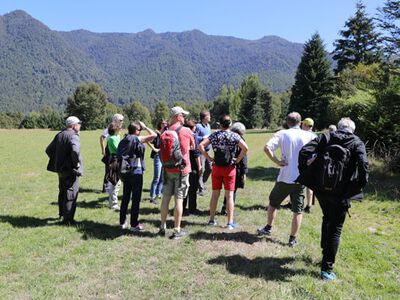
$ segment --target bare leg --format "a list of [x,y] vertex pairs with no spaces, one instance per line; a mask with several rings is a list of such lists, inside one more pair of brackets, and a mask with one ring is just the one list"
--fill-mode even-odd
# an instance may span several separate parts
[[291,234],[292,236],[296,236],[301,226],[302,220],[302,216],[304,216],[300,213],[293,213],[292,223],[291,230]]
[[272,226],[275,218],[276,218],[277,213],[277,209],[273,207],[270,205],[268,206],[267,217],[267,224],[270,226]]
[[225,197],[227,200],[227,210],[228,224],[232,224],[233,222],[234,208],[233,193],[234,193],[233,191],[225,190]]
[[180,229],[182,217],[183,209],[183,199],[175,199],[174,219],[174,228],[179,231]]
[[166,222],[168,214],[168,210],[169,204],[171,197],[170,197],[163,195],[161,206],[161,210],[160,208],[161,214],[161,225],[160,227],[165,229],[166,227]]
[[214,220],[217,206],[219,195],[220,197],[220,190],[212,190],[212,194],[210,202],[210,220]]

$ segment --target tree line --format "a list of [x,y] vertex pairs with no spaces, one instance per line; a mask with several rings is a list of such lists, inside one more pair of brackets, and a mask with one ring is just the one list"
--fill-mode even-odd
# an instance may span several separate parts
[[[400,0],[386,0],[384,4],[373,17],[367,15],[365,6],[360,0],[356,5],[355,14],[348,19],[334,44],[334,49],[330,57],[319,34],[315,32],[305,44],[302,57],[295,76],[295,83],[289,91],[280,94],[272,93],[267,85],[262,85],[257,74],[248,75],[237,88],[223,85],[218,96],[211,102],[200,100],[189,106],[184,102],[173,103],[183,107],[191,112],[192,117],[197,118],[201,110],[209,109],[215,121],[223,114],[229,114],[233,119],[244,123],[247,128],[264,128],[275,129],[281,126],[281,120],[290,111],[297,111],[304,117],[313,117],[317,129],[324,129],[330,124],[335,124],[343,115],[351,118],[357,123],[357,134],[361,136],[375,153],[381,156],[389,157],[394,168],[400,169],[400,137],[399,133],[400,97]],[[99,85],[92,83],[83,83],[77,87],[73,95],[69,96],[66,110],[62,113],[46,106],[41,112],[32,112],[27,115],[19,113],[0,113],[0,128],[49,128],[58,129],[62,126],[65,115],[75,115],[84,121],[83,125],[85,129],[105,128],[113,114],[118,112],[126,115],[128,120],[140,119],[147,123],[155,124],[158,119],[163,118],[167,119],[169,115],[169,103],[164,100],[160,101],[153,107],[148,107],[138,100],[122,106],[117,106],[107,101],[108,97]]]

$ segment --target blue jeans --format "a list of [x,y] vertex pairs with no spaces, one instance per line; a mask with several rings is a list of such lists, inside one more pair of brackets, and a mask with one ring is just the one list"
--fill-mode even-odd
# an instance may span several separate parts
[[155,155],[153,160],[154,170],[153,180],[152,181],[150,191],[150,197],[153,198],[161,194],[163,185],[162,166],[159,155]]

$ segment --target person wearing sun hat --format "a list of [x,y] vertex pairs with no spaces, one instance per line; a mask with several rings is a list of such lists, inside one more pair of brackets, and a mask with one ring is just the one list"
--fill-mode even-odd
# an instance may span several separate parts
[[46,153],[49,157],[49,162],[46,170],[58,173],[59,183],[59,193],[58,197],[59,213],[59,217],[62,217],[64,225],[71,225],[75,222],[74,218],[76,207],[76,202],[78,197],[79,185],[78,177],[83,175],[82,159],[80,151],[80,146],[79,133],[81,126],[81,120],[75,116],[71,116],[66,119],[66,128],[57,134],[53,140],[46,149]]

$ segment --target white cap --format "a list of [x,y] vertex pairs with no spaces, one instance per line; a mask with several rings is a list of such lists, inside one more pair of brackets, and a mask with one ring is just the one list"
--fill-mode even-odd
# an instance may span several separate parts
[[71,116],[67,118],[66,121],[66,126],[68,127],[76,124],[80,124],[83,122],[80,120],[75,116]]
[[179,106],[174,106],[176,107],[171,108],[170,112],[172,117],[173,116],[180,114],[187,115],[190,113],[187,111],[183,110],[183,108]]
[[112,118],[112,122],[122,122],[124,120],[124,116],[122,114],[116,113],[118,114],[114,114]]

